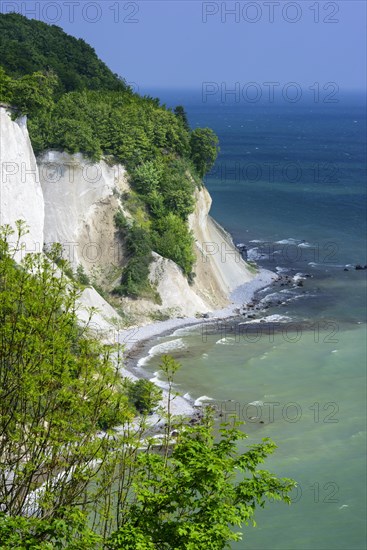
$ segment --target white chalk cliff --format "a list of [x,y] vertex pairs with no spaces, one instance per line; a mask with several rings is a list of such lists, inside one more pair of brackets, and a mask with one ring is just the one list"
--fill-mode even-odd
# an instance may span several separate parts
[[[122,165],[109,166],[104,160],[94,164],[80,154],[73,155],[55,151],[47,151],[36,161],[28,134],[25,119],[11,120],[9,111],[1,106],[0,113],[1,140],[0,145],[1,176],[0,197],[0,224],[14,225],[17,219],[25,220],[29,228],[29,234],[23,238],[26,249],[30,252],[42,250],[44,244],[58,242],[62,244],[66,255],[74,269],[81,263],[87,273],[107,289],[117,284],[124,264],[123,245],[120,241],[114,225],[114,215],[119,207],[129,216],[122,196],[130,191],[126,171]],[[229,236],[209,215],[211,200],[209,193],[204,188],[196,191],[196,207],[189,219],[189,225],[195,237],[197,260],[194,270],[196,275],[193,285],[189,285],[180,268],[173,262],[154,253],[150,269],[150,279],[160,295],[161,303],[156,305],[146,300],[121,299],[119,304],[125,313],[147,323],[150,313],[160,311],[172,315],[191,316],[227,305],[230,291],[253,278]],[[79,317],[87,319],[87,306],[96,306],[100,312],[93,317],[93,322],[107,331],[110,319],[119,315],[94,289],[86,289],[82,295],[83,307]]]
[[1,165],[0,206],[0,225],[8,224],[15,229],[15,221],[20,219],[26,220],[30,232],[21,239],[24,252],[41,252],[43,245],[44,223],[44,200],[35,157],[29,137],[25,117],[19,118],[16,123],[11,120],[10,112],[0,106],[0,155]]

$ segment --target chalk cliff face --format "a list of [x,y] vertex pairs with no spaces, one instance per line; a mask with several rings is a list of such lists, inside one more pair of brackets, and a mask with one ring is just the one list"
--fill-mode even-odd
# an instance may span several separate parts
[[22,238],[23,252],[42,252],[43,242],[44,220],[44,200],[34,153],[30,142],[25,118],[21,118],[16,121],[11,121],[10,112],[5,108],[0,106],[0,155],[1,165],[0,198],[0,225],[8,224],[15,228],[15,221],[20,219],[25,220],[29,228],[29,233]]
[[[24,239],[28,251],[41,251],[45,243],[60,242],[63,246],[65,256],[75,270],[80,263],[86,272],[99,284],[110,290],[118,283],[125,260],[123,251],[124,243],[120,241],[114,222],[114,215],[120,207],[129,218],[123,196],[130,191],[126,171],[122,165],[109,166],[104,160],[94,163],[80,155],[49,151],[36,160],[32,148],[24,119],[13,122],[5,108],[1,108],[1,160],[2,174],[0,194],[1,204],[1,224],[8,223],[13,226],[16,219],[25,219],[31,232]],[[150,279],[160,295],[160,304],[144,300],[121,299],[119,305],[131,322],[147,322],[157,313],[173,316],[192,316],[227,305],[229,293],[239,285],[249,281],[252,277],[228,234],[209,215],[211,199],[206,189],[196,190],[196,207],[189,219],[189,224],[194,236],[197,258],[194,283],[190,285],[180,269],[175,263],[154,253],[150,269]],[[116,311],[93,289],[86,289],[83,294],[79,316],[82,321],[88,318],[87,306],[97,306],[100,312],[94,316],[94,323],[107,331],[112,317],[118,318]]]
[[124,167],[120,165],[109,166],[103,161],[94,163],[79,154],[72,155],[55,151],[48,151],[37,159],[45,204],[45,214],[44,237],[46,243],[61,242],[64,248],[64,254],[75,270],[80,263],[87,273],[93,275],[93,279],[104,285],[107,276],[113,273],[113,269],[120,265],[123,258],[121,245],[118,241],[114,220],[114,215],[118,209],[123,207],[118,195],[129,190]]
[[207,190],[203,188],[196,191],[195,196],[196,201],[195,210],[189,218],[189,224],[195,238],[197,262],[195,268],[196,277],[193,289],[205,302],[209,309],[214,309],[228,304],[228,296],[236,287],[249,281],[253,278],[239,252],[233,243],[231,236],[209,216],[212,200]]

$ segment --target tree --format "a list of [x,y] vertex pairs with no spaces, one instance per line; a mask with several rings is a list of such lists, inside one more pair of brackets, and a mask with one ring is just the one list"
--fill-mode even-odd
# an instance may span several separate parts
[[176,106],[174,110],[174,114],[182,121],[184,128],[188,131],[190,131],[190,128],[188,120],[187,115],[183,106],[179,105],[180,106]]
[[[111,360],[112,350],[88,335],[88,327],[78,327],[76,312],[79,293],[78,286],[65,276],[65,266],[59,262],[59,268],[55,262],[60,254],[58,250],[51,250],[51,260],[40,254],[28,254],[18,266],[13,259],[14,253],[9,242],[14,233],[9,227],[0,228],[0,493],[1,511],[10,516],[35,516],[47,520],[60,518],[65,510],[82,502],[89,485],[97,473],[96,462],[103,464],[111,446],[106,438],[97,436],[101,429],[122,423],[133,416],[122,381]],[[18,223],[17,242],[23,234],[22,224]]]
[[158,405],[161,400],[162,396],[162,391],[155,384],[148,380],[144,379],[140,379],[133,383],[131,385],[128,390],[128,395],[131,402],[138,412],[144,414],[148,414],[152,412]]
[[97,56],[93,48],[82,39],[78,39],[65,33],[61,28],[55,25],[49,25],[36,19],[32,19],[17,13],[0,13],[0,34],[2,38],[0,45],[0,57],[2,64],[10,76],[16,78],[39,71],[51,69],[59,76],[59,92],[86,89],[99,89],[127,91],[131,94],[127,85],[123,80],[112,72]]
[[191,159],[197,170],[198,174],[202,177],[211,169],[217,157],[219,150],[218,144],[219,142],[218,138],[214,132],[209,128],[198,128],[192,131],[190,139],[191,155]]
[[12,78],[8,76],[2,66],[0,66],[0,101],[3,102],[7,103],[11,103],[13,92],[12,88],[13,86],[13,82]]
[[12,94],[12,103],[20,110],[22,114],[30,115],[34,115],[39,111],[49,111],[54,107],[53,94],[58,82],[57,76],[53,73],[36,72],[30,75],[26,75],[18,79],[14,80]]
[[156,191],[161,181],[163,173],[163,163],[159,161],[155,160],[156,161],[148,161],[138,166],[133,172],[133,180],[134,186],[139,193],[146,194]]
[[164,257],[172,260],[181,267],[185,275],[190,275],[196,258],[193,249],[194,239],[192,234],[189,230],[186,222],[176,215],[172,213],[168,213],[165,217],[158,220],[154,226],[155,230],[153,233],[153,244],[154,250]]

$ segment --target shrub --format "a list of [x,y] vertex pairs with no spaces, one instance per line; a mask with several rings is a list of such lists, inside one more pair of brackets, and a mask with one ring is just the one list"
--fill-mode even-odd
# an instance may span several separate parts
[[132,384],[128,390],[128,396],[131,403],[136,409],[139,413],[144,414],[148,414],[152,412],[158,405],[162,397],[162,390],[156,386],[153,382],[145,379],[140,379]]

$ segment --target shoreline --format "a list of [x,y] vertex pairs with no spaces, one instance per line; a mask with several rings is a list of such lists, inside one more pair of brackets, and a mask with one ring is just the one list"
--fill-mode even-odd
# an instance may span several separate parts
[[163,321],[156,321],[146,325],[138,326],[119,331],[118,338],[118,342],[124,346],[124,358],[129,360],[136,355],[136,350],[150,340],[159,336],[164,336],[177,329],[200,324],[212,322],[219,319],[226,319],[237,316],[239,308],[245,309],[247,304],[251,303],[258,291],[276,282],[279,278],[278,274],[266,269],[261,268],[253,280],[242,285],[233,290],[229,297],[231,303],[227,307],[209,312],[206,317],[199,318],[195,317],[184,317],[174,318]]
[[[184,318],[175,318],[164,321],[158,321],[150,324],[119,331],[118,342],[125,346],[122,355],[123,367],[119,369],[122,376],[135,380],[142,378],[141,373],[136,370],[144,370],[138,366],[138,360],[142,358],[144,350],[152,349],[155,338],[167,336],[176,330],[185,327],[212,323],[217,320],[229,319],[238,316],[240,309],[253,313],[253,308],[246,308],[254,299],[257,292],[275,283],[279,278],[278,274],[266,269],[260,268],[254,279],[235,288],[229,296],[231,302],[227,307],[209,312],[205,318],[188,317]],[[181,416],[192,417],[197,415],[202,405],[198,405],[182,396],[176,396],[171,403],[171,411],[173,416]],[[156,413],[151,416],[149,424],[159,429],[161,421],[160,415]],[[166,389],[162,388],[163,394],[161,406],[166,407],[168,395]]]

